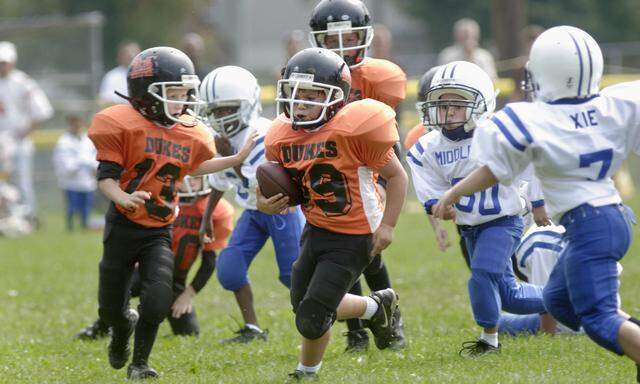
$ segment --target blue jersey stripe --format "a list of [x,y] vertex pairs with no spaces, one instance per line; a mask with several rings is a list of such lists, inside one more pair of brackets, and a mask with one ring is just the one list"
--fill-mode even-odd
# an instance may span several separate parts
[[414,163],[422,167],[423,165],[423,163],[416,158],[411,152],[408,152],[407,155],[407,157],[411,159]]
[[534,250],[538,248],[542,249],[546,249],[558,252],[562,251],[563,247],[559,245],[551,243],[539,241],[540,242],[535,242],[524,252],[520,262],[520,267],[524,269],[526,259],[532,254]]
[[578,54],[579,62],[579,79],[578,92],[577,96],[581,96],[582,92],[581,93],[582,88],[583,72],[583,68],[582,53],[578,44],[576,40],[571,33],[568,33],[570,36],[574,44]]
[[516,114],[511,108],[507,106],[503,110],[516,126],[525,137],[525,138],[530,144],[533,142],[533,138],[517,115]]
[[511,134],[506,127],[496,116],[492,116],[491,121],[496,125],[511,144],[513,146],[518,150],[524,152],[525,148],[524,146],[517,142],[513,136]]
[[260,137],[260,138],[256,140],[256,144],[255,145],[257,146],[264,142],[265,138],[265,136],[264,136]]
[[421,156],[424,152],[424,149],[420,142],[418,140],[415,144],[415,147],[418,151]]
[[262,149],[257,153],[249,160],[249,164],[253,165],[256,162],[264,155],[265,151],[266,150]]
[[424,207],[427,214],[432,214],[432,208],[438,201],[438,199],[430,199],[424,203]]

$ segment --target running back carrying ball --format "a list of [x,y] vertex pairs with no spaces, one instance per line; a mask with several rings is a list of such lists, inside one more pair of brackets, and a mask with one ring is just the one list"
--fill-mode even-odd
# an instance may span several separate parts
[[263,195],[268,198],[281,193],[285,196],[289,197],[289,206],[295,206],[301,203],[301,196],[299,187],[286,171],[279,163],[272,161],[267,161],[259,166],[257,169],[256,176],[260,189]]

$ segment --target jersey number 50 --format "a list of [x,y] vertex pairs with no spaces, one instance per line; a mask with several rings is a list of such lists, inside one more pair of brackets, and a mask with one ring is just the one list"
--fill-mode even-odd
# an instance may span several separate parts
[[[491,193],[492,207],[486,207],[486,190],[480,192],[478,208],[479,214],[483,216],[488,215],[495,215],[501,213],[501,206],[499,200],[499,184],[495,184],[491,189]],[[476,198],[476,194],[465,196],[469,200],[465,203],[456,203],[455,207],[462,212],[469,213],[473,211]],[[453,178],[451,184],[452,186],[462,180],[462,178]]]

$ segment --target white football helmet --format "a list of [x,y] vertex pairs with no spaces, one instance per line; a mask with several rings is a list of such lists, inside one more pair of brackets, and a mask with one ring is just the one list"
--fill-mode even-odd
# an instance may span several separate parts
[[532,46],[526,70],[524,90],[532,93],[534,100],[545,101],[551,101],[564,98],[582,98],[598,93],[603,71],[603,55],[597,42],[586,32],[578,28],[570,26],[558,26],[547,30],[537,37]]
[[233,137],[248,126],[251,121],[258,118],[262,110],[260,99],[260,87],[255,76],[245,69],[237,66],[224,66],[215,69],[204,78],[200,87],[200,97],[206,106],[202,109],[201,116],[206,124],[225,137]]
[[205,176],[185,176],[182,184],[178,192],[178,197],[181,199],[190,198],[194,198],[200,196],[207,195],[211,193],[211,186],[209,182],[209,178]]
[[[497,93],[488,74],[475,64],[464,61],[455,61],[439,67],[434,76],[426,96],[424,107],[429,116],[423,120],[425,127],[442,129],[447,124],[446,117],[449,113],[444,113],[445,118],[443,122],[438,109],[449,108],[466,108],[466,118],[464,122],[464,130],[468,132],[474,129],[479,122],[489,117],[495,109]],[[462,97],[462,99],[440,99],[444,94],[454,94]]]

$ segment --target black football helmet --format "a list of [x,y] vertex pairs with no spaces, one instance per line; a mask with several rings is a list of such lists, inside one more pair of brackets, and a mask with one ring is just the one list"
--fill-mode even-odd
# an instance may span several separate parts
[[[321,48],[307,48],[296,53],[288,62],[283,71],[282,79],[278,81],[276,101],[277,114],[282,118],[282,112],[286,120],[291,123],[294,129],[302,128],[311,129],[321,126],[333,117],[347,102],[351,84],[351,75],[348,67],[342,58],[332,51]],[[301,105],[322,106],[322,111],[318,117],[311,121],[300,121],[292,113],[295,105]],[[298,98],[298,91],[303,89],[316,90],[324,92],[325,98],[323,102],[304,100]]]
[[[177,123],[193,127],[196,123],[195,117],[186,119],[182,117],[185,113],[196,117],[201,103],[198,96],[198,89],[200,82],[195,72],[193,63],[184,53],[177,49],[170,47],[155,47],[144,50],[133,59],[128,69],[127,82],[129,95],[127,98],[133,107],[148,119],[164,127],[170,127]],[[172,87],[187,88],[187,100],[172,100],[167,97],[167,89]],[[176,115],[169,113],[168,104],[183,104],[182,112]]]
[[[312,13],[310,21],[310,40],[312,45],[319,47],[330,49],[340,55],[351,68],[358,66],[363,62],[366,56],[366,51],[371,44],[374,33],[371,24],[371,18],[368,10],[362,1],[358,0],[322,0],[317,4]],[[358,42],[354,45],[345,46],[343,36],[352,32],[357,34],[358,38]],[[326,43],[327,36],[334,36],[338,36],[338,47],[333,47],[329,48]],[[356,55],[345,55],[345,52],[357,50]]]
[[436,73],[441,66],[433,67],[423,74],[418,83],[418,93],[417,97],[416,108],[418,112],[420,120],[427,128],[428,124],[428,116],[426,104],[427,94],[431,86],[432,81]]

